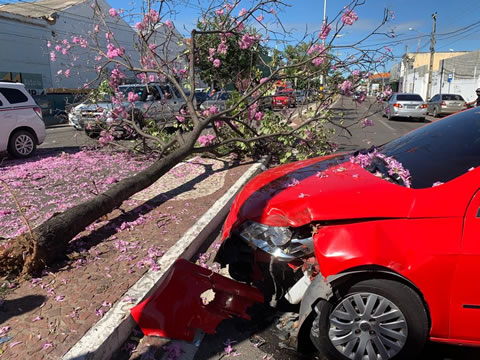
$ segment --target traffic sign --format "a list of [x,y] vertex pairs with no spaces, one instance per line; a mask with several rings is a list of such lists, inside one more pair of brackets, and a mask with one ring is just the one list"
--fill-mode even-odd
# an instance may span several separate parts
[[448,76],[447,82],[448,80],[449,84],[452,80],[453,78],[453,73],[449,73]]

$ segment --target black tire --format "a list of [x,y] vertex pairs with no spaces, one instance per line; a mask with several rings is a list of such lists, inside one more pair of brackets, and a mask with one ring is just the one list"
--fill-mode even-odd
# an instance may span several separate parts
[[439,117],[438,116],[437,110],[435,107],[433,110],[432,116],[435,118]]
[[[362,296],[362,304],[365,297],[370,296],[374,303],[372,314],[381,307],[380,302],[386,299],[386,303],[393,304],[395,307],[387,307],[382,310],[382,314],[396,310],[403,318],[393,318],[385,321],[402,321],[407,330],[390,327],[392,333],[404,338],[398,338],[397,350],[384,345],[383,360],[392,360],[415,359],[420,353],[428,337],[429,327],[428,317],[424,304],[416,292],[409,287],[396,281],[383,279],[371,279],[357,282],[356,284],[341,289],[337,292],[339,298],[328,301],[322,300],[316,305],[317,315],[313,322],[310,334],[311,340],[322,356],[330,360],[349,360],[349,358],[340,352],[347,347],[342,347],[342,339],[338,346],[341,350],[336,349],[329,335],[341,337],[352,336],[354,345],[351,352],[359,350],[360,337],[366,337],[366,347],[370,347],[377,354],[383,351],[375,344],[379,342],[385,343],[385,339],[390,341],[396,339],[392,337],[385,337],[385,328],[378,325],[367,316],[359,317],[346,325],[347,330],[340,330],[344,324],[332,329],[330,327],[335,327],[331,321],[332,312],[339,307],[340,312],[344,304],[351,303],[353,296]],[[376,331],[383,332],[382,336],[376,336]],[[357,330],[348,332],[351,327]],[[381,318],[375,314],[376,318]]]
[[93,130],[89,130],[85,129],[85,134],[89,137],[93,139],[95,139],[99,137],[100,133],[99,131]]
[[8,147],[8,151],[13,157],[18,158],[26,158],[32,155],[36,149],[37,142],[36,138],[30,131],[24,130],[20,130],[13,133],[10,137]]

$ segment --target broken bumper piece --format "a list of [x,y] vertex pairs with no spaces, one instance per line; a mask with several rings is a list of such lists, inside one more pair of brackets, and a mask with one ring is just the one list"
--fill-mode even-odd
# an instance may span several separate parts
[[[145,335],[159,336],[188,341],[192,341],[197,329],[201,329],[205,332],[211,334],[215,333],[215,329],[222,320],[236,316],[242,318],[251,319],[246,310],[255,303],[260,303],[264,301],[263,294],[257,289],[222,276],[209,270],[182,259],[178,259],[167,273],[163,282],[154,294],[130,310],[133,317]],[[206,300],[204,294],[211,294]]]

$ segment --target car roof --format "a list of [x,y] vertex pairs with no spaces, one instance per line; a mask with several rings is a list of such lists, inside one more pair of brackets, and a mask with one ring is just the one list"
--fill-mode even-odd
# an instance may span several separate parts
[[0,86],[5,87],[20,87],[24,88],[26,86],[22,83],[16,82],[4,81],[0,81]]

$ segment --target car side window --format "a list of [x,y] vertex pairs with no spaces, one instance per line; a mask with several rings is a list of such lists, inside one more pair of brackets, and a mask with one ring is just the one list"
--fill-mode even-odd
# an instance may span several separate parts
[[26,102],[28,101],[28,98],[24,93],[17,89],[9,88],[0,88],[0,92],[6,99],[10,104],[14,104]]
[[430,102],[434,102],[439,100],[439,95],[436,95],[432,97],[430,101]]

